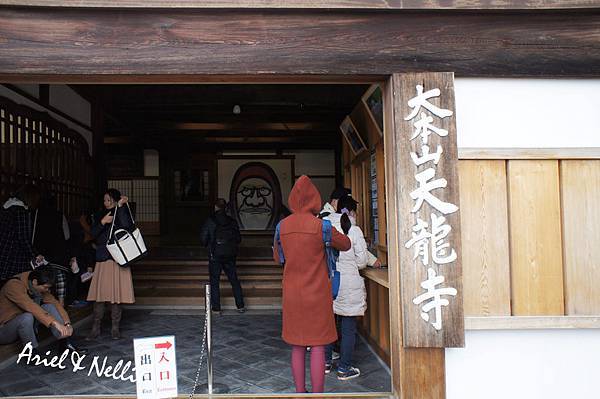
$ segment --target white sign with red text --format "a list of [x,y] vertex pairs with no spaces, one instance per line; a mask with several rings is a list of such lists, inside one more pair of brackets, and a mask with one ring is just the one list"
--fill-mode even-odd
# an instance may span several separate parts
[[145,399],[158,399],[174,397],[178,396],[177,374],[175,340],[175,336],[163,336],[161,337],[155,337],[134,339],[134,350],[136,373],[137,397]]

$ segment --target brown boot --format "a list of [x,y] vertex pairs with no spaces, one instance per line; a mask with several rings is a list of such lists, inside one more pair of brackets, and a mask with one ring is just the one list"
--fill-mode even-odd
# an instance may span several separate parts
[[93,309],[93,323],[92,328],[88,335],[85,339],[86,341],[90,341],[95,339],[99,336],[101,328],[102,318],[103,318],[105,305],[104,302],[94,302]]
[[113,303],[111,306],[111,316],[112,324],[111,333],[112,339],[117,340],[121,338],[119,327],[120,322],[122,314],[122,309],[120,305],[120,304]]

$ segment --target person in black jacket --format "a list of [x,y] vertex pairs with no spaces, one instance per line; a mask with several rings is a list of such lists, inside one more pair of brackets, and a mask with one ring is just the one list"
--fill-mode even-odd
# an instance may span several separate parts
[[238,225],[235,219],[229,217],[226,213],[227,204],[225,200],[220,198],[215,205],[215,214],[208,219],[202,227],[201,236],[201,244],[209,248],[209,266],[211,293],[211,310],[216,314],[220,314],[221,309],[219,283],[221,272],[223,270],[231,283],[238,312],[242,313],[246,310],[244,304],[242,289],[236,273],[236,260],[239,243],[241,242],[241,237]]

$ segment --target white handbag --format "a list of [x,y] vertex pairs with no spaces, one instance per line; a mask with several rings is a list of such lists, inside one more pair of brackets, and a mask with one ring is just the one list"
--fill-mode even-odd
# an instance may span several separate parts
[[146,254],[147,249],[140,231],[136,226],[128,204],[126,204],[130,214],[133,224],[135,228],[131,233],[124,229],[119,229],[113,232],[114,225],[117,217],[118,207],[116,208],[108,239],[107,248],[113,259],[121,266],[127,266],[133,261]]

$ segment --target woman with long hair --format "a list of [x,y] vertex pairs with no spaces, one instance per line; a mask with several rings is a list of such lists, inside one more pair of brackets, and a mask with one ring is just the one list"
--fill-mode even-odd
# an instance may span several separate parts
[[102,318],[106,307],[110,306],[112,324],[111,335],[113,339],[120,339],[120,323],[122,312],[121,304],[130,304],[135,302],[131,271],[129,267],[120,267],[111,256],[107,248],[111,226],[114,222],[113,232],[119,229],[129,230],[134,224],[128,209],[123,209],[123,205],[127,204],[128,198],[115,189],[108,189],[104,195],[104,210],[97,215],[91,231],[96,240],[96,262],[87,300],[94,301],[93,315],[94,319],[92,328],[86,340],[96,339],[100,334]]
[[[348,194],[339,199],[337,206],[337,212],[326,217],[334,227],[341,230],[350,238],[351,248],[345,251],[341,251],[335,268],[340,272],[340,286],[338,294],[333,303],[333,310],[340,323],[341,336],[340,343],[340,358],[337,370],[337,376],[339,380],[346,380],[358,377],[360,373],[359,369],[353,366],[352,361],[356,337],[356,316],[364,316],[367,306],[364,280],[360,275],[359,270],[365,268],[369,262],[370,254],[367,249],[367,245],[362,230],[356,224],[357,202]],[[332,345],[326,349],[326,372],[330,372],[332,368]]]

